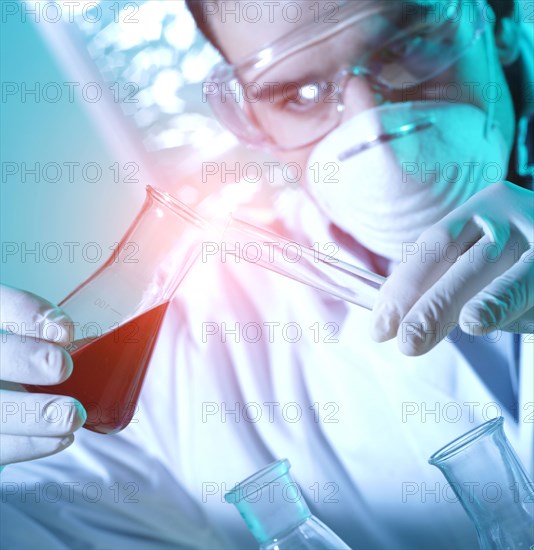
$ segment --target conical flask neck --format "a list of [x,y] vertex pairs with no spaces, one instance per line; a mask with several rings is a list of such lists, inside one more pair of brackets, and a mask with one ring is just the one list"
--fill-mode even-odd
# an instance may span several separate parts
[[289,473],[290,463],[286,460],[281,460],[270,465],[236,486],[234,490],[225,495],[226,501],[235,505],[252,533],[260,545],[273,541],[280,538],[312,516],[300,489]]
[[59,304],[77,323],[74,339],[78,340],[87,337],[85,326],[97,326],[100,334],[104,334],[130,320],[154,308],[171,300],[178,286],[200,254],[208,223],[195,212],[170,195],[148,186],[146,197],[141,209],[105,263]]
[[[524,547],[529,548],[534,542],[534,487],[504,433],[502,417],[490,421],[460,437],[433,455],[428,461],[440,469],[477,529],[482,548],[523,548],[514,544],[516,540],[530,543]],[[501,541],[502,545],[490,543],[487,541]]]

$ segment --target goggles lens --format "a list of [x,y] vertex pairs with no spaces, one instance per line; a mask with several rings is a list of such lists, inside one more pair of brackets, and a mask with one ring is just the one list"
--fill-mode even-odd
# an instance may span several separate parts
[[288,150],[303,147],[319,140],[339,124],[343,110],[343,87],[350,75],[361,75],[374,87],[385,93],[413,87],[433,78],[447,69],[473,44],[484,28],[481,12],[475,5],[455,0],[420,0],[416,2],[373,0],[348,3],[337,24],[307,25],[298,32],[277,42],[247,62],[237,66],[221,65],[216,69],[211,82],[207,83],[211,91],[208,95],[213,109],[221,121],[243,140],[250,144]]

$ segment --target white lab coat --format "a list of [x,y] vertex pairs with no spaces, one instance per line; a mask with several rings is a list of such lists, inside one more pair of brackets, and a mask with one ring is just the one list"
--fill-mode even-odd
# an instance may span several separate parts
[[[506,433],[531,477],[534,472],[534,337],[522,338],[519,391],[519,423],[515,423],[499,405],[456,347],[446,341],[421,358],[406,358],[397,351],[395,342],[374,345],[366,334],[370,314],[250,265],[216,265],[199,263],[184,282],[162,328],[133,423],[118,435],[104,436],[80,429],[75,444],[60,454],[37,461],[8,466],[1,474],[1,547],[22,550],[68,548],[134,549],[185,548],[253,548],[257,547],[234,507],[223,502],[224,491],[275,459],[287,457],[313,512],[355,549],[474,549],[477,545],[473,527],[438,470],[426,464],[429,455],[454,438],[502,411]],[[203,338],[202,327],[205,322],[234,324],[297,323],[303,332],[299,342],[288,342],[273,324],[273,343],[265,332],[256,344],[253,329],[238,343],[230,333],[223,343],[220,334]],[[533,27],[525,26],[524,59],[532,65],[531,50]],[[337,324],[336,342],[325,342]],[[229,412],[239,404],[241,415]],[[295,337],[288,327],[287,339]],[[491,355],[478,360],[492,361]]]
[[[81,429],[73,446],[59,455],[28,463],[8,466],[2,474],[2,547],[32,549],[78,548],[135,549],[170,548],[253,548],[257,546],[235,508],[223,502],[224,491],[273,460],[287,457],[312,511],[352,547],[366,549],[476,549],[474,528],[437,469],[427,464],[428,457],[440,447],[489,418],[503,413],[506,433],[529,472],[533,474],[534,368],[532,336],[524,337],[520,375],[520,421],[517,425],[498,404],[455,346],[445,341],[425,356],[409,359],[398,352],[395,341],[376,345],[367,336],[369,313],[249,264],[236,265],[229,259],[224,265],[216,260],[195,265],[169,310],[151,364],[133,423],[119,435],[103,436]],[[306,219],[310,211],[305,208],[290,218],[295,226],[314,227],[314,236],[319,235],[317,220]],[[226,343],[221,336],[223,322],[230,331],[238,322],[239,338],[228,331]],[[257,342],[257,325],[265,329]],[[264,323],[272,323],[272,339]],[[295,343],[297,326],[302,334]]]
[[[531,477],[534,472],[534,337],[523,336],[519,377],[519,423],[514,423],[454,345],[444,342],[421,358],[408,358],[398,353],[395,342],[374,345],[367,336],[368,313],[250,265],[210,264],[198,264],[183,284],[165,320],[133,423],[118,435],[104,436],[81,429],[73,446],[58,455],[41,460],[8,466],[1,474],[1,547],[22,550],[68,548],[132,549],[185,548],[253,548],[257,546],[234,507],[222,501],[224,491],[273,460],[287,456],[313,512],[355,549],[474,549],[477,545],[473,527],[439,471],[426,463],[430,454],[456,437],[502,411],[506,432]],[[230,333],[225,343],[219,335],[202,337],[205,322],[247,325],[269,323],[298,323],[303,333],[298,342],[287,342],[273,324],[273,343],[265,332],[255,344],[254,325],[239,343]],[[321,223],[291,211],[286,217],[294,227],[313,227],[311,241],[320,240]],[[526,25],[523,45],[527,74],[532,74],[532,25]],[[337,342],[325,342],[338,324]],[[238,402],[242,415],[230,414]],[[481,362],[494,360],[491,356],[478,358]],[[288,326],[287,340],[295,335]]]

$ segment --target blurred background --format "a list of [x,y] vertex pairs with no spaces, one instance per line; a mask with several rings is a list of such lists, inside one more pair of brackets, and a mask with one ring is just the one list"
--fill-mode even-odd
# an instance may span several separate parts
[[[35,292],[56,303],[103,263],[142,205],[147,183],[167,191],[194,208],[209,197],[217,197],[210,203],[251,214],[257,223],[269,225],[280,189],[289,190],[279,169],[258,181],[256,173],[242,169],[250,162],[261,164],[268,159],[243,147],[213,119],[202,95],[202,82],[220,56],[200,35],[182,0],[18,2],[1,2],[2,25],[0,59],[2,90],[2,118],[0,136],[2,179],[0,191],[2,256],[0,278],[3,283]],[[239,173],[224,176],[222,162]],[[214,173],[208,178],[206,161]]]

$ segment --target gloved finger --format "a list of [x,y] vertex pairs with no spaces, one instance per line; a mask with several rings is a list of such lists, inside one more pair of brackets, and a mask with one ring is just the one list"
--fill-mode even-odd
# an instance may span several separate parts
[[411,356],[420,355],[430,350],[460,324],[460,328],[467,332],[470,326],[463,326],[459,316],[463,306],[496,278],[517,262],[514,246],[507,245],[502,252],[492,243],[493,237],[485,236],[477,245],[464,254],[452,268],[430,289],[418,300],[402,320],[397,336],[400,350],[405,354]]
[[[531,308],[512,322],[502,327],[503,331],[529,335],[534,334],[534,308]],[[530,335],[529,337],[531,342],[534,341]]]
[[33,338],[52,341],[64,345],[69,344],[74,339],[74,329],[72,320],[60,308],[32,293],[0,284],[0,310],[2,314],[2,330],[9,333],[22,334],[31,334]]
[[[526,314],[534,307],[534,263],[527,261],[519,261],[504,273],[489,284],[463,307],[460,316],[460,324],[472,327],[471,334],[480,335],[486,334],[490,330],[500,329],[504,325],[513,325],[514,321]],[[531,253],[525,253],[522,258],[528,258]]]
[[0,465],[4,465],[31,460],[44,457],[55,454],[65,449],[73,443],[74,439],[74,435],[70,435],[63,437],[45,437],[25,436],[2,434],[0,436]]
[[66,436],[80,428],[86,421],[87,415],[82,405],[73,398],[63,396],[22,392],[3,390],[0,394],[1,415],[0,422],[0,430],[2,434],[37,436]]
[[382,287],[375,302],[371,326],[371,337],[378,342],[384,342],[396,336],[402,319],[427,290],[431,288],[456,262],[458,258],[483,236],[483,231],[473,220],[446,217],[438,224],[425,231],[410,250],[414,253],[407,253],[401,263],[395,268]]
[[504,219],[504,218],[520,232],[524,235],[527,241],[532,241],[534,237],[534,229],[532,224],[534,208],[534,194],[531,190],[522,188],[515,184],[506,181],[502,181],[487,187],[475,195],[464,204],[468,206],[472,203],[477,206],[472,210],[475,212],[483,211],[491,215],[495,218]]
[[0,379],[0,392],[3,390],[21,391],[22,392],[26,391],[24,386],[23,385],[18,383],[5,381]]
[[0,344],[0,379],[5,381],[22,383],[47,385],[61,383],[69,377],[73,369],[72,359],[68,352],[58,345],[45,341],[36,341],[32,338],[13,334],[2,334]]

